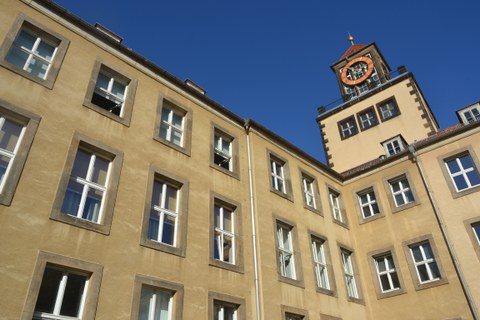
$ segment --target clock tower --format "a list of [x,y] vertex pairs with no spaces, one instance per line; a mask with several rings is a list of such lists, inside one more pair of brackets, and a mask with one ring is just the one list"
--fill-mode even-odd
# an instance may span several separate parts
[[333,102],[319,108],[317,119],[322,136],[327,161],[329,165],[337,171],[342,172],[372,161],[393,156],[404,151],[409,144],[435,134],[439,126],[412,73],[402,66],[393,72],[375,43],[366,45],[353,43],[353,37],[349,37],[351,45],[338,61],[331,65],[331,69],[335,74],[340,92],[340,98]]

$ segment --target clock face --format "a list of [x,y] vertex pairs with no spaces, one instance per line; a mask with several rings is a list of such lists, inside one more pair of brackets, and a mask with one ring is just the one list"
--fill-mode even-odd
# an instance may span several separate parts
[[366,57],[359,57],[350,61],[343,69],[341,75],[341,79],[343,83],[347,85],[352,86],[356,85],[364,81],[369,78],[373,71],[373,62],[370,58]]

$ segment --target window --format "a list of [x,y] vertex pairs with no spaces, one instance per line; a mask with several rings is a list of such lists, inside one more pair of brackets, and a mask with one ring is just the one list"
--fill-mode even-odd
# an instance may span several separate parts
[[461,121],[465,124],[467,124],[480,120],[480,112],[479,105],[478,103],[457,112]]
[[400,289],[400,282],[397,273],[392,255],[389,252],[388,254],[374,258],[376,270],[378,278],[380,284],[381,292],[384,293]]
[[179,112],[168,106],[164,106],[162,110],[161,118],[160,131],[160,137],[165,140],[171,143],[180,147],[183,147],[184,139],[184,114]]
[[171,320],[172,304],[173,296],[172,292],[144,285],[141,290],[140,304],[139,311],[139,319],[151,320],[155,320],[159,319],[164,320]]
[[382,144],[385,150],[387,157],[389,157],[399,153],[403,151],[405,148],[406,143],[405,142],[401,136],[397,136],[384,142],[382,142]]
[[179,284],[142,275],[136,275],[135,277],[134,296],[132,306],[131,319],[152,320],[173,320],[182,319],[183,299],[183,286]]
[[352,260],[352,252],[348,251],[344,249],[341,249],[341,256],[346,285],[347,293],[349,298],[359,299],[359,294],[356,281]]
[[10,205],[22,170],[29,150],[40,121],[40,117],[0,99],[0,204]]
[[91,78],[84,101],[84,106],[92,109],[106,116],[127,126],[129,126],[133,109],[134,98],[137,84],[137,81],[131,77],[108,66],[101,61],[96,61],[94,65]]
[[362,216],[364,219],[372,217],[380,213],[380,210],[376,199],[374,190],[373,189],[369,189],[364,191],[357,193],[357,196],[361,210],[362,214]]
[[82,318],[82,311],[87,290],[88,274],[79,273],[52,266],[47,266],[44,272],[40,289],[35,307],[34,319],[48,319],[60,317],[73,317],[78,319]]
[[36,263],[33,279],[30,287],[25,306],[22,319],[93,319],[95,315],[103,268],[102,266],[41,251]]
[[221,135],[216,133],[214,137],[214,163],[219,166],[230,171],[231,171],[233,167],[232,154],[232,142],[230,138]]
[[109,174],[110,160],[105,158],[100,154],[87,150],[79,149],[76,155],[71,173],[70,178],[61,209],[62,213],[66,214],[95,223],[100,223],[102,218],[102,214],[107,187],[107,182]]
[[141,244],[151,248],[178,255],[183,256],[185,252],[186,230],[186,220],[188,200],[188,182],[180,177],[172,175],[155,167],[151,166],[149,173],[149,179],[147,193],[147,201],[144,214],[143,228],[141,240]]
[[234,212],[229,208],[221,204],[215,204],[214,209],[214,259],[228,263],[235,264],[235,237],[234,233],[235,229]]
[[386,249],[377,250],[373,252],[368,253],[368,260],[370,265],[377,298],[380,299],[386,298],[402,294],[405,292],[402,278],[396,257],[394,248],[393,246]]
[[178,221],[178,211],[180,200],[180,187],[162,180],[155,180],[153,185],[152,200],[151,199],[152,206],[149,221],[149,228],[148,237],[150,240],[160,242],[167,245],[176,246],[176,233]]
[[326,246],[325,241],[317,238],[312,238],[312,246],[313,258],[317,283],[317,287],[328,290],[330,290],[330,285],[326,260],[325,247]]
[[399,207],[409,203],[413,202],[414,200],[413,194],[407,179],[406,177],[402,177],[397,179],[389,181],[390,187],[394,201],[396,207]]
[[191,148],[191,137],[192,115],[192,111],[169,98],[165,98],[161,94],[158,105],[156,125],[154,139],[189,156]]
[[69,44],[68,40],[62,36],[52,31],[20,13],[0,49],[0,64],[9,69],[21,75],[46,87],[52,89],[55,80]]
[[397,116],[400,114],[397,104],[394,98],[391,98],[383,102],[378,105],[378,109],[379,113],[381,116],[382,121],[384,121]]
[[244,299],[224,294],[213,292],[209,292],[209,312],[208,319],[221,320],[245,320],[245,303]]
[[301,309],[283,305],[281,305],[282,318],[280,319],[285,320],[307,320],[309,319],[308,315],[308,311]]
[[464,224],[466,228],[467,233],[472,243],[474,251],[476,252],[478,258],[480,259],[480,217],[475,217],[464,221]]
[[217,320],[236,320],[237,318],[237,306],[235,305],[230,304],[218,301],[214,301],[214,319]]
[[238,179],[239,179],[238,149],[238,142],[236,138],[225,130],[214,124],[212,124],[212,128],[213,136],[212,138],[213,144],[211,147],[211,165],[212,167]]
[[277,233],[278,255],[281,276],[292,279],[296,280],[295,259],[293,246],[292,235],[292,227],[278,223],[277,224]]
[[317,212],[320,206],[319,199],[318,190],[315,179],[305,173],[301,170],[300,169],[302,181],[302,188],[304,197],[304,203],[305,207],[309,209]]
[[480,175],[470,154],[468,152],[463,154],[458,155],[454,158],[445,161],[445,164],[457,192],[463,191],[480,185]]
[[329,190],[329,197],[334,221],[338,222],[342,224],[346,224],[346,221],[342,211],[341,203],[340,198],[340,193],[337,192],[330,189]]
[[51,216],[53,219],[73,224],[77,226],[108,234],[110,229],[123,156],[122,153],[82,135],[75,133],[65,167],[65,172],[61,179]]
[[403,242],[405,253],[409,263],[408,263],[415,289],[419,290],[428,288],[442,284],[447,283],[446,277],[439,259],[438,253],[434,244],[433,237],[430,235],[426,235],[412,240]]
[[365,110],[358,114],[358,120],[360,124],[361,129],[364,130],[368,129],[378,124],[378,122],[376,114],[374,109],[372,108],[367,108],[369,109]]
[[293,201],[291,190],[291,185],[289,171],[287,161],[280,157],[276,155],[269,153],[270,180],[270,190],[278,195]]
[[424,283],[434,281],[440,279],[440,271],[435,260],[432,249],[429,243],[425,241],[425,243],[418,244],[410,246],[410,252],[412,256],[420,283]]
[[358,133],[357,124],[356,126],[355,118],[352,116],[348,118],[339,122],[338,124],[341,137],[344,139],[348,138]]

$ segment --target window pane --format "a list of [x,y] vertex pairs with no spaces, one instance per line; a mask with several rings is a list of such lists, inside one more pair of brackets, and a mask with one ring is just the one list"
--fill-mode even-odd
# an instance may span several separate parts
[[180,115],[174,112],[172,118],[172,125],[180,129],[182,128],[183,116]]
[[218,260],[220,259],[220,255],[221,247],[220,249],[221,243],[221,236],[219,232],[215,232],[214,241],[214,258]]
[[85,276],[69,273],[66,287],[64,293],[63,301],[61,309],[60,314],[65,316],[78,317],[79,315],[79,311],[85,287],[86,278]]
[[474,170],[467,173],[468,180],[470,181],[470,185],[472,186],[476,186],[476,185],[480,184],[480,176],[475,167]]
[[56,47],[52,46],[44,41],[41,41],[37,49],[36,53],[40,56],[48,61],[50,61],[53,55],[55,48]]
[[172,211],[177,212],[177,189],[169,185],[168,184],[166,188],[165,203],[165,209],[167,209]]
[[9,163],[12,160],[10,159],[12,158],[1,155],[0,156],[0,183],[2,182],[5,176],[6,171],[8,167]]
[[166,214],[164,214],[163,228],[162,231],[162,242],[170,245],[174,245],[175,226],[175,222],[176,218],[170,215]]
[[418,265],[417,268],[418,272],[421,282],[424,282],[430,280],[426,266],[426,265],[422,264],[424,265]]
[[53,269],[47,267],[44,272],[41,285],[36,304],[35,309],[36,312],[42,312],[53,313],[54,307],[63,273],[59,270]]
[[153,319],[156,320],[169,320],[169,303],[171,298],[171,294],[168,292],[157,290],[156,291],[156,305],[154,317]]
[[15,43],[17,46],[31,50],[32,49],[37,38],[37,37],[29,33],[22,29],[19,35],[15,41]]
[[104,159],[97,156],[94,164],[92,178],[91,177],[92,182],[94,182],[100,185],[105,186],[106,184],[106,180],[110,161]]
[[98,223],[99,216],[102,199],[103,195],[103,191],[98,190],[91,188],[89,188],[87,195],[87,200],[86,198],[85,206],[83,211],[82,218],[93,222]]
[[214,225],[216,228],[220,228],[221,227],[220,222],[220,207],[218,206],[214,206]]
[[420,248],[420,246],[414,246],[416,247],[412,247],[411,250],[413,254],[414,260],[415,262],[419,262],[423,261],[423,257]]
[[108,86],[111,78],[105,74],[99,73],[97,78],[96,87],[99,88],[106,90],[104,91],[108,90]]
[[160,137],[166,140],[168,140],[167,137],[168,129],[167,125],[166,125],[162,123],[160,126],[160,134],[159,132]]
[[19,138],[23,128],[23,126],[7,119],[6,119],[0,131],[0,148],[12,152],[14,152],[16,146],[19,140]]
[[79,177],[86,178],[90,161],[92,155],[82,150],[78,150],[76,156],[72,170],[71,176],[75,177]]
[[35,58],[32,58],[29,65],[26,70],[32,74],[39,77],[40,78],[44,79],[49,65],[45,63],[39,59]]
[[78,211],[81,200],[83,189],[83,185],[80,184],[70,179],[64,198],[61,210],[61,212],[67,214],[77,216]]
[[450,171],[450,173],[454,173],[460,171],[460,168],[456,160],[456,159],[450,161],[449,162],[448,160],[447,165]]
[[182,144],[182,133],[178,131],[174,130],[172,132],[172,138],[171,136],[172,142],[176,145],[181,146]]
[[223,252],[223,261],[233,263],[233,242],[232,237],[224,235]]
[[158,241],[159,223],[159,213],[156,211],[152,209],[150,212],[148,235],[149,233],[149,239],[153,240]]
[[8,54],[6,58],[7,61],[23,69],[26,62],[29,56],[28,54],[16,48],[12,47]]
[[440,272],[438,268],[438,266],[436,262],[433,262],[429,264],[433,279],[441,278],[440,277]]
[[384,274],[380,276],[380,280],[382,289],[384,291],[392,289],[390,285],[389,279],[387,274]]
[[152,206],[161,206],[161,201],[163,188],[163,184],[157,181],[154,181],[152,196]]
[[456,187],[458,191],[468,188],[467,182],[466,181],[463,175],[459,175],[453,178]]
[[231,232],[233,232],[232,225],[232,212],[229,210],[225,208],[224,207],[223,214],[224,219],[223,228],[224,226],[224,231]]
[[123,100],[125,92],[126,86],[126,85],[121,83],[116,80],[114,80],[111,92],[117,97]]

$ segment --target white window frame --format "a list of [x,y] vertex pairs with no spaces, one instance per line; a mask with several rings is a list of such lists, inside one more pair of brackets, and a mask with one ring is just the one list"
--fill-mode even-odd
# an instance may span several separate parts
[[285,194],[287,193],[286,189],[285,172],[285,163],[282,162],[272,158],[270,160],[270,166],[272,181],[272,186],[275,190]]
[[[214,301],[214,313],[216,313],[213,318],[218,319],[214,317],[217,316],[219,320],[228,320],[232,319],[233,320],[238,320],[238,307],[232,304],[220,302],[221,301]],[[225,314],[225,308],[227,308],[228,307],[236,308],[235,309],[233,313],[232,318],[227,318],[228,315]]]
[[341,250],[342,262],[344,273],[346,285],[347,293],[350,298],[359,299],[359,295],[356,281],[352,262],[352,257],[351,259],[352,253],[350,252],[345,250]]
[[340,128],[342,133],[342,137],[345,138],[347,138],[356,134],[358,129],[356,127],[355,121],[353,118],[349,118],[340,122]]
[[[105,200],[109,187],[111,167],[112,167],[112,161],[106,158],[101,156],[94,152],[79,148],[76,155],[80,151],[90,154],[90,159],[86,175],[86,177],[75,177],[71,175],[69,180],[71,180],[79,184],[83,185],[83,188],[79,206],[75,217],[79,219],[89,221],[98,224],[100,224],[103,218],[103,215]],[[93,220],[85,219],[82,217],[85,206],[87,199],[88,193],[90,189],[98,190],[102,192],[102,198],[97,219]],[[94,171],[94,167],[97,157],[109,162],[104,186],[91,181]],[[73,164],[72,171],[75,164],[75,160]],[[68,193],[68,185],[66,191]]]
[[405,149],[405,146],[403,140],[400,136],[396,137],[382,143],[384,149],[387,156],[388,157],[392,156],[401,152]]
[[[296,274],[295,261],[295,257],[293,245],[292,234],[292,228],[281,224],[277,223],[277,235],[278,251],[278,256],[280,267],[280,272],[283,277],[289,278],[295,280],[297,279]],[[289,247],[284,247],[283,241],[285,231],[287,234],[287,246]],[[290,269],[289,271],[287,267],[287,262],[289,262]]]
[[[357,193],[358,202],[361,210],[362,216],[364,219],[372,217],[376,215],[380,214],[380,209],[378,203],[376,199],[375,193],[373,189],[370,189]],[[362,196],[366,196],[366,202],[362,202]],[[366,216],[366,210],[368,210],[370,214]]]
[[306,205],[314,209],[317,209],[316,199],[315,198],[314,179],[312,179],[303,175],[302,176],[302,183],[305,202]]
[[386,120],[396,116],[400,113],[399,112],[398,107],[395,100],[391,99],[379,105],[380,115],[381,113],[382,119],[382,120]]
[[478,245],[480,245],[480,223],[475,223],[471,225],[473,233],[474,234],[477,241]]
[[[233,171],[233,166],[232,147],[233,143],[232,139],[220,134],[220,133],[215,132],[214,135],[214,153],[225,159],[220,163],[216,163],[214,159],[214,163],[220,166],[220,167],[224,167],[222,165],[224,162],[228,164],[228,168],[225,168],[226,169],[230,171]],[[225,152],[223,148],[222,148],[225,141],[228,143],[228,150]]]
[[325,248],[325,241],[317,239],[312,239],[312,246],[313,258],[315,267],[315,271],[317,282],[317,286],[322,289],[331,290],[329,280],[328,269],[326,261]]
[[362,129],[364,129],[364,130],[372,127],[378,124],[378,121],[376,117],[375,112],[372,107],[367,110],[359,114],[360,122]]
[[[217,248],[219,256],[218,259],[214,257],[214,259],[227,263],[236,264],[236,258],[235,260],[236,255],[235,236],[235,211],[230,208],[220,204],[215,203],[214,207],[219,209],[219,216],[218,220],[220,224],[220,227],[214,226],[214,236],[217,242]],[[223,251],[225,241],[225,237],[231,238],[231,246],[232,244],[231,253],[231,261],[225,261],[224,250]],[[229,211],[231,215],[231,232],[225,230],[224,221],[224,215],[225,210]]]
[[330,202],[332,210],[333,218],[335,220],[339,222],[344,223],[344,219],[342,214],[340,200],[340,194],[330,190],[329,193]]
[[[392,292],[400,289],[400,285],[398,287],[395,287],[392,277],[393,274],[395,274],[399,283],[400,284],[400,279],[398,278],[398,274],[395,268],[394,262],[392,254],[389,253],[378,257],[374,257],[374,262],[381,292],[384,293]],[[386,275],[390,288],[388,289],[383,288],[383,283],[381,277]],[[386,271],[380,271],[379,266],[379,260],[383,260],[385,267]],[[390,257],[393,265],[391,266],[387,258]]]
[[[389,181],[389,185],[392,193],[393,200],[395,204],[396,207],[400,207],[413,202],[415,201],[414,197],[413,192],[406,177],[403,177]],[[401,194],[403,203],[398,204],[396,196]],[[399,191],[394,191],[393,184],[397,184],[398,182],[399,187]],[[412,200],[409,200],[406,194],[411,193]]]
[[[176,247],[177,246],[178,222],[178,216],[179,210],[181,193],[179,187],[166,182],[159,179],[155,179],[154,184],[152,190],[152,196],[154,193],[155,185],[160,185],[162,189],[161,193],[160,206],[158,204],[154,204],[152,198],[152,208],[158,215],[158,238],[154,239],[149,236],[149,240],[155,241],[164,244],[164,245]],[[173,244],[166,243],[162,241],[163,235],[163,228],[165,221],[165,216],[171,217],[174,219],[175,223],[174,227]],[[166,204],[167,188],[171,188],[176,190],[176,212],[165,208]],[[150,226],[151,215],[149,221],[149,230]]]
[[[162,113],[160,116],[160,128],[165,125],[166,129],[166,136],[162,138],[176,146],[180,147],[184,147],[185,125],[185,114],[176,110],[176,109],[167,104],[163,104]],[[173,116],[174,114],[182,118],[182,121],[180,127],[175,126],[173,123]],[[174,131],[180,134],[180,144],[176,144],[172,138],[173,136],[173,131]],[[168,109],[168,115],[167,120],[162,119],[163,112]],[[160,132],[161,134],[161,129]]]
[[3,177],[0,183],[0,193],[2,193],[6,182],[10,173],[16,154],[17,154],[22,142],[22,140],[26,130],[26,126],[20,122],[14,121],[0,114],[0,130],[2,129],[6,121],[8,121],[22,126],[22,129],[15,146],[13,152],[0,148],[0,156],[3,156],[9,158],[9,161]]
[[[34,311],[33,319],[53,319],[57,320],[68,319],[81,319],[84,311],[86,296],[87,296],[89,279],[89,275],[81,272],[77,272],[66,269],[59,267],[49,266],[47,265],[44,270],[51,269],[57,270],[62,272],[62,278],[58,286],[57,297],[56,295],[53,313],[49,313]],[[78,317],[74,317],[64,316],[60,315],[60,313],[63,302],[65,291],[67,285],[69,274],[75,274],[83,276],[86,278],[83,291],[81,295],[79,308],[78,311]],[[45,278],[42,277],[42,284]],[[39,297],[38,295],[37,301]]]
[[[174,293],[168,290],[164,290],[160,288],[149,286],[150,287],[154,289],[155,293],[154,292],[150,298],[150,301],[148,309],[148,319],[146,320],[155,320],[155,313],[156,305],[158,302],[158,292],[162,292],[170,294],[169,300],[168,303],[168,311],[167,320],[172,320],[173,299]],[[145,286],[146,285],[142,285],[141,289],[142,291]],[[140,315],[140,310],[139,313]]]
[[[426,258],[425,249],[424,247],[429,246],[433,256],[433,249],[428,241],[409,246],[409,248],[413,264],[414,264],[419,283],[422,284],[428,283],[440,280],[442,276],[438,277],[434,277],[432,273],[432,265],[435,265],[439,272],[440,273],[439,267],[434,257],[430,258]],[[429,279],[425,281],[422,281],[418,267],[424,265],[425,265],[427,273]],[[418,262],[416,261],[413,252],[413,248],[419,247],[423,260]]]
[[[9,52],[9,54],[13,47],[17,48],[20,51],[27,54],[28,56],[22,68],[15,64],[16,66],[21,68],[24,71],[28,73],[33,75],[28,69],[32,60],[37,59],[46,64],[47,68],[44,73],[43,77],[35,75],[37,77],[44,80],[47,79],[50,70],[54,59],[58,50],[59,44],[48,40],[37,32],[28,27],[24,25],[20,29],[13,42]],[[36,53],[39,45],[43,42],[54,48],[52,56],[49,61]],[[24,32],[31,36],[36,38],[33,44],[32,48],[28,48],[18,45],[17,41],[22,32]]]
[[[119,117],[123,117],[125,101],[128,93],[128,82],[122,79],[117,75],[113,74],[113,73],[106,70],[104,66],[101,66],[99,73],[97,77],[97,82],[95,83],[94,92],[99,95],[108,100],[113,101],[117,103],[115,107],[120,106]],[[119,84],[124,86],[123,98],[118,96],[112,92],[113,87],[116,81]],[[100,88],[98,85],[98,78],[102,75],[109,78],[107,89]],[[113,113],[113,107],[106,111]]]
[[[478,184],[472,185],[469,178],[467,174],[474,171],[477,172],[477,176],[479,174],[478,170],[475,166],[474,161],[472,157],[469,153],[465,153],[458,155],[454,158],[445,161],[445,165],[449,174],[456,191],[458,192],[467,190],[480,185],[480,183]],[[461,189],[459,189],[454,179],[458,176],[462,176],[464,180],[468,187]],[[465,156],[468,156],[473,165],[473,167],[464,168],[463,164],[459,159]],[[460,170],[458,172],[452,173],[448,164],[455,161]]]
[[468,124],[480,120],[480,109],[479,104],[476,104],[466,109],[462,110],[460,114],[464,124]]

